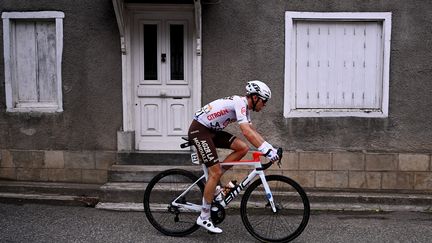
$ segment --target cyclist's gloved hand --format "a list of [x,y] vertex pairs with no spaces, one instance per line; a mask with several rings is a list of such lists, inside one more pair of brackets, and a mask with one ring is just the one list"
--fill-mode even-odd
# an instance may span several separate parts
[[258,149],[261,153],[266,154],[266,157],[272,162],[274,162],[278,160],[279,158],[277,151],[272,145],[265,141]]
[[266,157],[270,160],[270,161],[274,163],[275,162],[279,160],[279,155],[278,157],[277,151],[274,147],[273,150],[272,148]]

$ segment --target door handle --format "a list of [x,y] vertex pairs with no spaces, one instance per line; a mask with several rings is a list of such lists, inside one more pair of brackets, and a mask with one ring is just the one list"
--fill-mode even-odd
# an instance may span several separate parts
[[163,53],[161,55],[161,62],[164,63],[166,62],[166,55],[167,54]]

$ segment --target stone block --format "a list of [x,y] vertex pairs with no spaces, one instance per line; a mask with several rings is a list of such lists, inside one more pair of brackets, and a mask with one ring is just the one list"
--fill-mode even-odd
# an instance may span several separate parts
[[414,189],[414,173],[410,172],[383,172],[382,177],[382,189]]
[[428,190],[432,191],[432,173],[428,172],[418,172],[414,174],[414,189],[421,190]]
[[46,168],[61,169],[65,167],[63,151],[45,151],[45,166]]
[[332,165],[332,169],[335,170],[339,170],[358,171],[363,171],[365,167],[364,157],[364,153],[346,152],[335,152],[334,154],[333,152]]
[[46,181],[48,180],[48,176],[47,169],[37,168],[17,168],[17,180],[24,181]]
[[381,189],[382,181],[382,176],[381,172],[365,172],[367,188],[370,189]]
[[288,170],[284,170],[283,172],[282,170],[282,175],[283,175],[292,179],[299,183],[298,181],[299,179],[298,180],[299,171]]
[[13,162],[17,168],[44,168],[44,152],[42,151],[20,151],[15,150],[11,151]]
[[95,157],[96,169],[100,169],[105,170],[109,169],[111,166],[112,165],[116,163],[117,155],[117,153],[115,152],[102,152],[98,151],[97,153],[96,151]]
[[348,172],[344,171],[316,171],[316,187],[333,188],[347,188],[348,186]]
[[271,175],[283,175],[284,173],[285,172],[276,165],[273,165],[273,166],[266,170],[265,172],[266,176]]
[[82,170],[82,183],[90,183],[99,184],[106,183],[107,181],[107,170]]
[[1,156],[0,163],[0,167],[12,168],[16,167],[13,161],[12,155],[10,151],[6,150],[1,150],[0,153],[0,158]]
[[87,151],[75,151],[73,152],[64,152],[64,156],[65,168],[80,169],[94,169],[96,168],[95,163],[95,156],[93,152]]
[[367,186],[366,173],[362,171],[349,171],[349,187],[352,188],[367,188]]
[[300,152],[298,156],[299,156],[299,169],[302,170],[331,170],[331,153],[306,152]]
[[284,152],[283,155],[281,163],[281,169],[286,170],[298,170],[299,168],[298,153],[294,152]]
[[135,144],[135,132],[133,131],[117,131],[117,147],[118,151],[130,151],[134,150]]
[[394,154],[367,154],[365,155],[366,165],[366,171],[397,171],[397,156]]
[[429,155],[421,154],[399,154],[399,170],[402,171],[428,171],[429,169],[429,165],[430,161]]
[[16,168],[8,167],[2,167],[4,168],[0,168],[0,179],[14,180],[18,179],[17,178]]
[[315,187],[315,171],[298,171],[297,177],[296,178],[292,178],[299,184],[303,187],[308,187],[310,188]]
[[80,183],[82,180],[81,169],[48,169],[47,171],[48,181],[59,182],[73,182]]

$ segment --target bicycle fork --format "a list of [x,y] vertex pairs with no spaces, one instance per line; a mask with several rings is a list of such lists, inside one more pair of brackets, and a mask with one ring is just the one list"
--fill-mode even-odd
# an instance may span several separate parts
[[257,171],[258,174],[261,179],[264,189],[266,193],[266,197],[268,201],[269,202],[272,209],[273,213],[276,213],[277,212],[276,207],[274,201],[273,195],[268,184],[263,171]]

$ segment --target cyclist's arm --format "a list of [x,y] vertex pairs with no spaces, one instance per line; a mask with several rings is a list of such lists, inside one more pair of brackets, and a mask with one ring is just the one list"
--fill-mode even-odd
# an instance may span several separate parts
[[246,122],[247,123],[240,123],[240,128],[242,132],[242,133],[249,142],[257,148],[259,148],[265,141],[261,135],[257,132],[251,124]]

